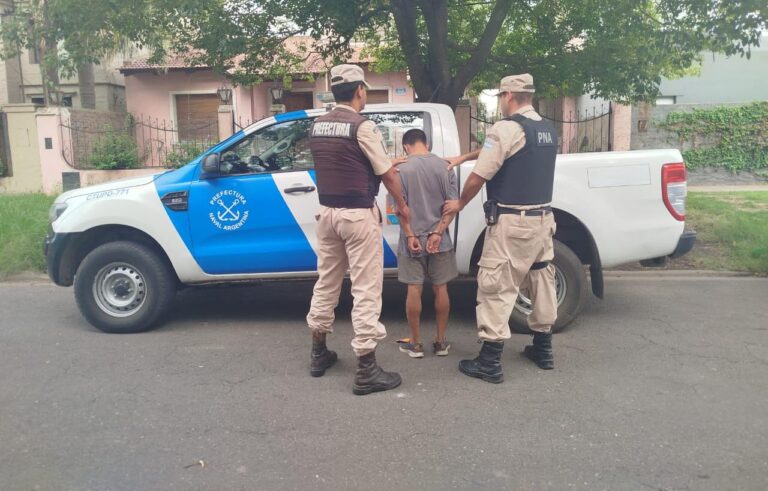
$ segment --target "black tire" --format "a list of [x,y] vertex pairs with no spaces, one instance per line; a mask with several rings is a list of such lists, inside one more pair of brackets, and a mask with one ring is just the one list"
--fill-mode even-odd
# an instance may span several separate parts
[[[554,332],[560,331],[569,324],[578,316],[587,293],[588,286],[584,267],[576,254],[568,247],[557,240],[553,240],[554,254],[554,265],[561,275],[561,281],[565,282],[565,295],[558,307],[557,321],[553,327]],[[522,311],[518,300],[510,320],[510,328],[514,331],[520,333],[530,333],[527,320],[528,315]]]
[[82,314],[93,326],[102,331],[110,333],[135,333],[148,330],[157,325],[172,306],[175,297],[177,284],[175,276],[165,261],[155,252],[148,247],[134,242],[121,241],[107,243],[96,248],[87,255],[78,267],[75,277],[74,288],[77,304]]

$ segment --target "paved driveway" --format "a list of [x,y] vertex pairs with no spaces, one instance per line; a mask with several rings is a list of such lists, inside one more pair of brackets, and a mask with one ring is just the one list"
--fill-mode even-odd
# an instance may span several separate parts
[[[581,319],[556,338],[556,371],[543,372],[533,367],[517,354],[529,337],[516,334],[507,345],[504,360],[506,383],[498,386],[461,376],[456,369],[459,358],[476,354],[473,322],[474,288],[471,283],[453,285],[454,313],[449,333],[455,347],[450,357],[412,360],[397,352],[393,341],[407,332],[402,309],[403,290],[395,283],[386,284],[384,321],[391,333],[378,355],[383,367],[400,370],[405,382],[399,390],[359,398],[350,393],[354,361],[350,349],[349,301],[344,301],[332,347],[340,352],[341,362],[320,380],[307,375],[309,340],[303,321],[311,293],[311,283],[281,283],[253,287],[194,289],[181,293],[173,319],[162,329],[137,335],[105,335],[86,325],[75,308],[71,290],[42,284],[0,283],[0,490],[62,489],[175,490],[265,489],[768,489],[768,280],[747,278],[611,277],[607,280],[607,300],[590,300]],[[425,330],[429,336],[434,324],[427,319]]]

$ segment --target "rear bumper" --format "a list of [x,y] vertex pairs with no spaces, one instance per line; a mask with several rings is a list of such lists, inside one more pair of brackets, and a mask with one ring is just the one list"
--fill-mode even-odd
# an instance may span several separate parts
[[680,257],[686,254],[691,251],[694,246],[695,241],[697,235],[695,231],[690,230],[686,230],[680,237],[677,246],[672,254],[668,256],[673,259]]

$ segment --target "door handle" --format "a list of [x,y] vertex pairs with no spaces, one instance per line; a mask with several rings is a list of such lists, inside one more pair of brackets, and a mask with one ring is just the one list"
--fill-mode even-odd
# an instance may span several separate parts
[[283,192],[287,194],[294,193],[307,193],[312,192],[316,190],[316,186],[295,186],[297,187],[293,187],[285,188],[284,187]]

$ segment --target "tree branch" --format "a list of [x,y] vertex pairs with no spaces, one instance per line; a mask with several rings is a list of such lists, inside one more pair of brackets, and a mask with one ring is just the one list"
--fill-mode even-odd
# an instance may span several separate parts
[[478,72],[483,62],[487,60],[489,54],[505,20],[510,9],[513,0],[498,0],[495,5],[485,29],[476,48],[474,50],[467,63],[458,72],[451,85],[451,90],[463,90]]

